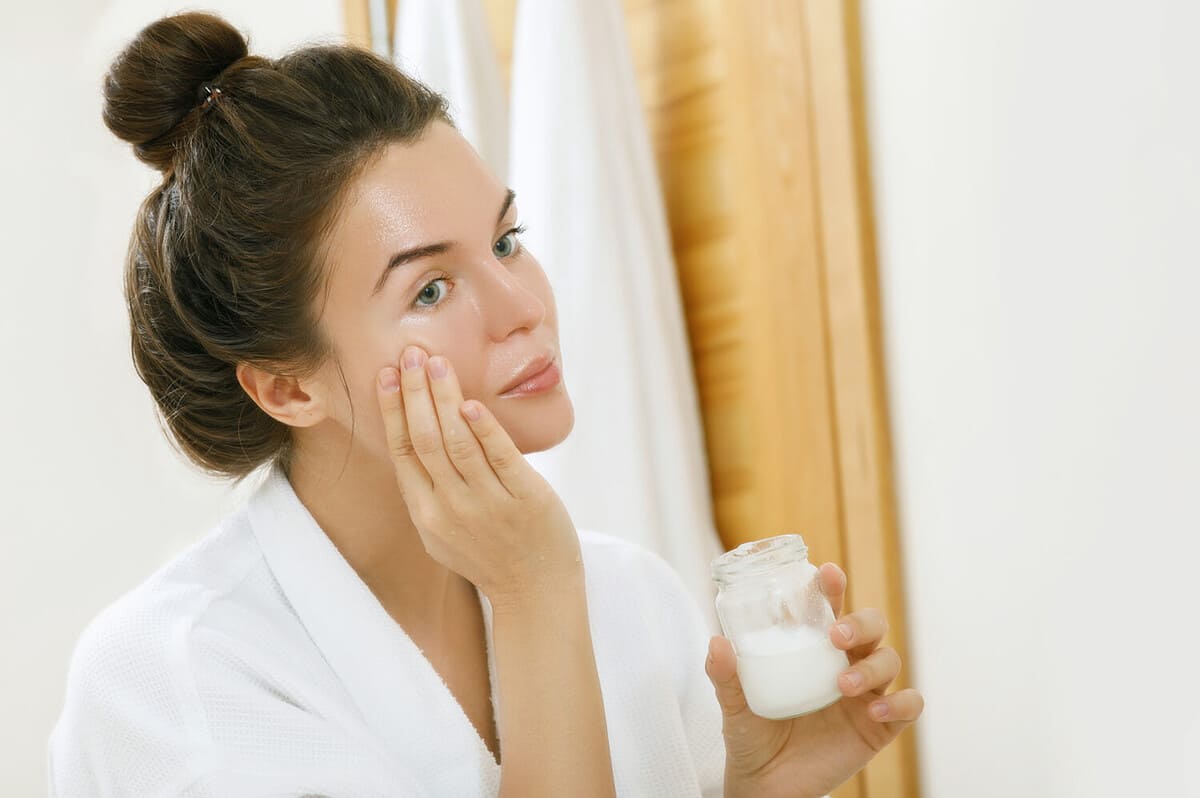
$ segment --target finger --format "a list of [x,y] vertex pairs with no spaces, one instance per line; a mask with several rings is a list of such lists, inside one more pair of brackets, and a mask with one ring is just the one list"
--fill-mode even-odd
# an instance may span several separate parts
[[447,358],[439,355],[430,358],[428,362],[429,382],[442,433],[444,448],[451,462],[467,483],[473,487],[502,489],[497,477],[487,460],[482,445],[459,410],[464,401],[456,375]]
[[714,687],[717,699],[726,718],[737,718],[750,711],[737,674],[737,661],[732,645],[727,638],[718,635],[710,638],[709,655],[705,664],[705,670]]
[[845,696],[856,696],[874,690],[883,693],[899,673],[902,665],[900,656],[892,647],[881,647],[839,675],[838,684]]
[[831,628],[829,634],[830,639],[837,648],[846,650],[852,663],[858,658],[866,656],[877,646],[888,630],[888,624],[881,611],[875,608],[866,608],[841,616]]
[[[509,493],[516,498],[523,498],[533,493],[536,472],[529,464],[497,419],[483,403],[476,400],[471,400],[464,403],[461,408],[462,413],[468,420],[483,449],[491,468]],[[471,419],[472,412],[478,412],[478,418]]]
[[408,435],[400,388],[400,375],[394,367],[388,367],[380,371],[377,383],[377,394],[385,428],[389,451],[394,465],[399,486],[406,503],[411,507],[415,507],[432,493],[432,481],[419,460]]
[[821,565],[819,569],[820,577],[819,583],[822,591],[830,603],[835,619],[842,611],[847,579],[845,574],[839,566],[832,562],[828,562]]
[[706,672],[713,685],[722,714],[722,733],[725,740],[726,766],[738,771],[751,773],[759,771],[776,752],[785,744],[788,732],[788,724],[763,718],[755,714],[747,702],[737,672],[737,660],[731,641],[720,635],[710,637],[708,658],[705,665]]
[[[868,714],[873,718],[880,721],[887,721],[889,726],[897,733],[911,723],[918,719],[923,710],[925,702],[921,693],[912,687],[897,691],[872,703],[868,709]],[[878,713],[881,707],[885,710],[884,714]]]
[[401,378],[406,421],[413,448],[436,488],[452,492],[466,484],[449,459],[444,447],[441,428],[433,402],[424,365],[427,358],[426,353],[417,346],[409,346],[404,351]]

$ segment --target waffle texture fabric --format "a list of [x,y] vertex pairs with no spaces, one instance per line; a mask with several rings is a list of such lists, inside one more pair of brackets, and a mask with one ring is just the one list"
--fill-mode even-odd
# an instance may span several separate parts
[[[502,769],[432,664],[345,560],[296,495],[283,471],[275,465],[248,499],[205,535],[90,620],[72,653],[63,708],[47,744],[51,798],[85,796],[168,798],[439,796],[450,798],[497,796]],[[616,536],[580,529],[588,609],[618,795],[624,798],[714,798],[722,793],[724,757],[720,710],[704,669],[708,639],[703,615],[676,572],[659,555]],[[481,594],[492,686],[496,683],[490,604]],[[492,689],[495,717],[504,711]]]

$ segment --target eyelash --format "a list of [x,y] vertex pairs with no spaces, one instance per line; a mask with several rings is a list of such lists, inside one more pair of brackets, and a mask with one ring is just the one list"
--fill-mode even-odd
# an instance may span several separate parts
[[[411,307],[422,312],[431,312],[442,306],[444,302],[440,301],[433,305],[425,305],[418,302],[425,289],[437,282],[450,279],[450,275],[443,272],[433,279],[423,284],[412,302]],[[500,240],[511,235],[520,235],[526,232],[526,227],[522,224],[508,230],[501,236]],[[515,248],[506,258],[514,258],[523,251],[523,246],[519,240],[514,238]]]

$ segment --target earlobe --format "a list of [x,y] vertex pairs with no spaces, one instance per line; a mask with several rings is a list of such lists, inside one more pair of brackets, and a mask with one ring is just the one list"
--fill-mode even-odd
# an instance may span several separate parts
[[299,427],[310,427],[322,420],[326,414],[322,397],[316,385],[302,385],[297,378],[274,374],[243,362],[237,365],[236,370],[238,382],[254,402],[266,413],[277,420],[290,426]]

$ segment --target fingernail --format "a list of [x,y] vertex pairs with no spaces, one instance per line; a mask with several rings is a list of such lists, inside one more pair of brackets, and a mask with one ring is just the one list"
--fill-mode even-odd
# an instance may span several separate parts
[[841,623],[836,625],[836,630],[845,642],[850,642],[853,636],[853,632],[849,624]]
[[878,702],[870,706],[870,711],[873,717],[877,719],[887,718],[888,710],[887,704],[883,702]]
[[447,372],[447,368],[445,359],[439,356],[435,356],[429,360],[429,370],[430,374],[433,378],[438,379],[445,377]]
[[413,369],[421,365],[421,350],[415,347],[411,347],[405,350],[404,361],[404,367],[407,369]]
[[472,403],[464,404],[463,411],[470,421],[477,421],[480,417],[480,409],[478,405]]
[[857,672],[851,671],[844,674],[844,681],[853,689],[857,689],[861,686],[863,681],[862,676]]
[[388,392],[396,392],[399,388],[399,384],[397,372],[391,368],[386,368],[380,373],[379,380],[381,387]]

